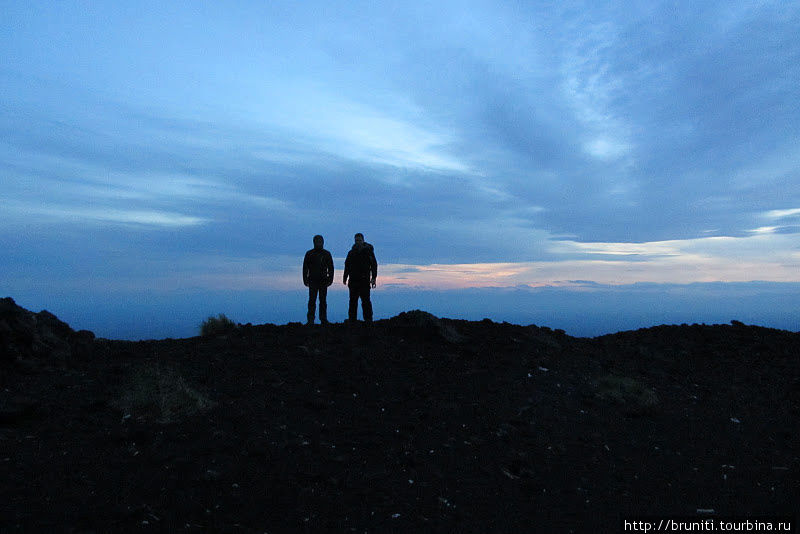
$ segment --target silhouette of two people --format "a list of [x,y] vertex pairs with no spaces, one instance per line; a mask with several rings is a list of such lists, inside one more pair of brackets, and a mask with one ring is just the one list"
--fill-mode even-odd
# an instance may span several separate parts
[[309,325],[314,323],[317,295],[319,299],[319,316],[321,324],[328,324],[327,315],[327,289],[334,281],[334,267],[331,253],[323,248],[324,240],[321,235],[314,235],[313,240],[314,248],[306,252],[303,263],[303,282],[309,289],[307,321]]
[[[369,289],[376,287],[377,271],[377,263],[372,245],[364,241],[364,235],[358,232],[354,237],[354,243],[346,258],[343,279],[343,283],[349,287],[349,301],[348,318],[351,323],[357,322],[358,301],[361,300],[362,313],[365,323],[370,324],[373,318],[373,312]],[[313,237],[314,248],[306,252],[302,267],[303,282],[309,289],[307,324],[314,324],[317,298],[319,299],[319,316],[321,324],[328,324],[327,315],[327,289],[334,281],[334,267],[331,253],[324,249],[324,239],[320,234]]]
[[364,235],[358,232],[354,237],[354,244],[346,257],[343,278],[343,283],[349,286],[349,303],[348,318],[350,323],[355,323],[357,319],[358,300],[361,298],[362,312],[365,323],[370,324],[373,318],[373,311],[370,296],[370,288],[376,287],[377,269],[377,263],[372,245],[364,241]]

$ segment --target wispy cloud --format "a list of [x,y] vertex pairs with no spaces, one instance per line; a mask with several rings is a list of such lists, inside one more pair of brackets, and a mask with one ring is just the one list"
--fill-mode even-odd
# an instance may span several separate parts
[[[387,109],[381,109],[367,102],[358,102],[335,92],[335,88],[324,88],[312,80],[297,81],[292,85],[272,89],[269,94],[271,105],[250,116],[249,120],[287,133],[289,138],[301,139],[310,151],[318,151],[368,164],[383,164],[404,168],[408,167],[450,172],[470,172],[469,165],[447,149],[455,141],[454,134],[432,124],[426,124],[416,108],[395,103]],[[283,158],[283,150],[261,154],[279,158]]]
[[33,205],[21,203],[15,203],[5,206],[4,211],[10,212],[18,217],[22,216],[32,223],[41,223],[43,218],[62,223],[84,224],[88,222],[132,224],[151,226],[176,227],[195,226],[208,223],[209,219],[178,213],[163,211],[135,210],[69,207],[54,205]]
[[765,218],[774,220],[787,218],[796,216],[800,216],[800,208],[795,208],[791,209],[787,209],[771,210],[763,214]]
[[567,98],[579,121],[586,127],[583,146],[587,153],[602,160],[615,160],[628,154],[632,147],[630,140],[630,128],[612,107],[612,103],[626,93],[625,82],[622,73],[613,71],[614,52],[618,46],[619,32],[614,23],[608,20],[587,21],[574,33],[579,35],[568,40],[561,67],[563,74],[563,88]]

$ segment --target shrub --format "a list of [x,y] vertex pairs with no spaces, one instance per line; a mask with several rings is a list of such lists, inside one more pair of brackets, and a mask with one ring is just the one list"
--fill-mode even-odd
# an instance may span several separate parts
[[236,324],[231,320],[221,313],[217,317],[211,316],[202,323],[200,328],[202,337],[230,332],[236,329]]
[[209,408],[213,407],[214,403],[197,391],[189,386],[181,375],[171,367],[163,368],[158,364],[141,366],[133,370],[129,375],[124,389],[121,395],[113,404],[127,415],[138,417],[155,417],[159,423],[168,423],[185,416],[199,413]]
[[598,398],[609,401],[619,405],[624,405],[624,412],[631,415],[650,413],[656,407],[659,402],[657,394],[638,380],[628,377],[609,374],[599,378],[596,394]]

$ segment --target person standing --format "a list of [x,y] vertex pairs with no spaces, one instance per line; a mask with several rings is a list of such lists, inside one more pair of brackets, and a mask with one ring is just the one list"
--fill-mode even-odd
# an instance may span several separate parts
[[349,287],[349,306],[348,315],[350,323],[355,323],[357,319],[358,301],[361,298],[362,312],[365,323],[370,324],[373,318],[373,311],[370,296],[370,288],[376,288],[377,268],[377,263],[372,245],[365,242],[363,234],[357,233],[354,237],[354,244],[346,258],[343,279],[343,283]]
[[314,248],[306,252],[304,259],[302,272],[304,285],[309,288],[307,324],[311,326],[314,322],[317,296],[319,296],[319,316],[321,324],[328,324],[327,315],[327,288],[332,284],[334,277],[334,267],[331,253],[323,248],[324,238],[320,235],[314,235],[313,240]]

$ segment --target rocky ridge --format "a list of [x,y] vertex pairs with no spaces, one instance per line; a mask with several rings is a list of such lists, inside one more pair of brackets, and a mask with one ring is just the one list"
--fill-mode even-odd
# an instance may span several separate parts
[[794,515],[800,491],[800,334],[732,322],[727,325],[667,325],[587,339],[544,327],[443,319],[418,310],[377,322],[372,326],[242,325],[211,336],[137,342],[94,339],[88,332],[76,332],[47,312],[32,313],[3,298],[0,309],[0,481],[0,531],[121,532],[617,532],[624,517],[665,514],[692,517]]
[[12,363],[22,360],[45,358],[64,360],[75,354],[82,353],[90,349],[95,336],[91,331],[85,330],[75,331],[66,323],[60,320],[53,314],[45,310],[35,313],[18,306],[11,297],[0,298],[0,356],[0,363]]

